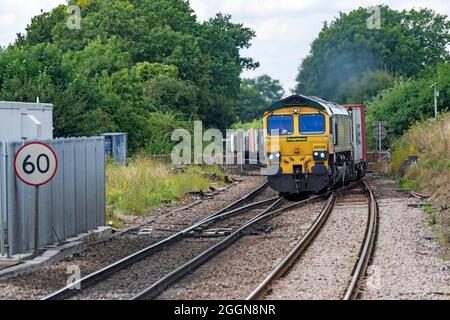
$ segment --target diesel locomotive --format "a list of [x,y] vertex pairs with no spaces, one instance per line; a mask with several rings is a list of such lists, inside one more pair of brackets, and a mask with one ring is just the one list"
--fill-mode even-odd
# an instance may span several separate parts
[[267,153],[266,166],[269,170],[267,176],[270,187],[284,194],[296,194],[314,192],[319,192],[357,180],[365,175],[367,166],[366,157],[365,115],[364,106],[359,104],[349,105],[341,105],[312,96],[293,95],[272,104],[264,114],[263,123],[265,149]]

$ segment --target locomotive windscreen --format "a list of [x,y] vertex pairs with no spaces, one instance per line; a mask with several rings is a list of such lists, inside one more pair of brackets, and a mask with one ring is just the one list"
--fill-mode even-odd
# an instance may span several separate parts
[[289,135],[293,133],[293,117],[289,115],[277,115],[273,116],[269,116],[267,120],[267,128],[269,136],[273,131],[279,130],[278,131],[281,136],[282,135]]
[[299,119],[299,123],[300,133],[305,134],[323,133],[325,130],[325,119],[324,115],[320,114],[309,114],[307,115],[301,115]]

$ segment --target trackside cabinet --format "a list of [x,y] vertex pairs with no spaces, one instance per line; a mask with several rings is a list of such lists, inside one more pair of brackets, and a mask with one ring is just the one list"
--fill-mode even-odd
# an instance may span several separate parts
[[106,133],[102,135],[105,137],[105,152],[106,158],[110,158],[115,162],[122,165],[127,165],[127,133]]

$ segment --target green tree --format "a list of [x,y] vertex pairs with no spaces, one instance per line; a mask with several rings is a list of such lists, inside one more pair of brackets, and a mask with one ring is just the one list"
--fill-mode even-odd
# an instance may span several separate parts
[[60,136],[73,136],[97,134],[113,130],[129,132],[129,144],[132,152],[145,147],[151,142],[147,128],[149,115],[160,112],[186,120],[203,120],[205,125],[226,128],[235,120],[237,99],[240,91],[240,75],[243,70],[256,67],[257,63],[250,58],[242,57],[239,50],[249,47],[255,32],[241,24],[231,23],[231,16],[219,14],[205,22],[198,22],[187,0],[68,0],[69,5],[76,4],[81,7],[81,29],[68,29],[66,24],[69,14],[65,5],[61,5],[51,11],[34,17],[24,34],[19,35],[15,44],[0,52],[0,98],[21,101],[34,101],[38,95],[42,101],[54,103],[55,133]]
[[445,15],[440,15],[429,9],[412,10],[400,12],[381,5],[381,29],[368,29],[367,20],[370,15],[365,8],[359,8],[347,14],[343,13],[329,25],[325,24],[317,39],[312,44],[310,53],[301,64],[297,78],[296,92],[335,100],[342,97],[342,92],[338,92],[346,81],[360,81],[371,70],[382,70],[395,76],[413,76],[422,70],[423,66],[433,66],[440,62],[449,61],[449,54],[446,47],[450,39],[450,23]]
[[253,79],[244,79],[241,86],[238,102],[238,116],[240,121],[247,122],[257,118],[261,118],[264,112],[271,103],[280,99],[284,94],[284,90],[279,81],[273,79],[267,75],[263,75]]
[[336,100],[345,103],[358,103],[368,101],[372,97],[376,95],[381,91],[392,86],[395,80],[393,76],[389,72],[382,70],[369,70],[360,77],[356,76],[352,76],[340,84],[339,85],[336,91]]
[[371,136],[370,124],[376,120],[387,121],[389,131],[387,143],[391,141],[402,134],[407,129],[416,122],[432,116],[434,112],[433,90],[429,87],[435,82],[440,82],[440,87],[439,108],[441,112],[449,110],[450,104],[450,65],[443,63],[436,66],[436,68],[428,67],[413,79],[397,81],[394,86],[383,91],[367,103],[367,113],[368,135]]

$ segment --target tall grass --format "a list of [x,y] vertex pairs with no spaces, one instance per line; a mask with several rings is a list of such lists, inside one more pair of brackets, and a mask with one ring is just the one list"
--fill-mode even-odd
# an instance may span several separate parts
[[259,119],[255,119],[249,122],[242,123],[242,122],[235,123],[233,126],[233,129],[237,130],[238,129],[246,130],[251,129],[261,129],[263,126],[263,122],[262,118],[257,118]]
[[[437,205],[437,212],[432,215],[432,224],[435,228],[436,235],[441,243],[450,243],[450,114],[447,113],[435,119],[431,119],[410,128],[401,138],[394,142],[392,149],[392,156],[391,169],[393,174],[398,177],[401,185],[407,187],[422,191],[432,196],[431,200]],[[417,163],[406,170],[403,169],[403,164],[410,154],[417,156]]]
[[[436,119],[431,119],[411,127],[401,138],[394,142],[392,149],[392,158],[391,169],[393,174],[397,176],[403,175],[404,178],[417,189],[426,190],[433,193],[442,192],[449,193],[450,175],[450,114],[445,114]],[[409,155],[414,155],[418,157],[417,165],[410,168],[404,173],[402,169],[405,161]]]
[[[112,163],[107,164],[106,177],[107,201],[109,215],[118,214],[143,215],[148,213],[150,208],[158,207],[163,204],[174,203],[183,200],[187,192],[194,190],[206,190],[214,183],[223,184],[223,180],[224,176],[218,167],[211,167],[189,166],[184,168],[184,172],[172,172],[170,164],[158,162],[144,156],[137,156],[130,161],[128,166],[122,166]],[[219,179],[214,182],[210,179],[213,173]]]

